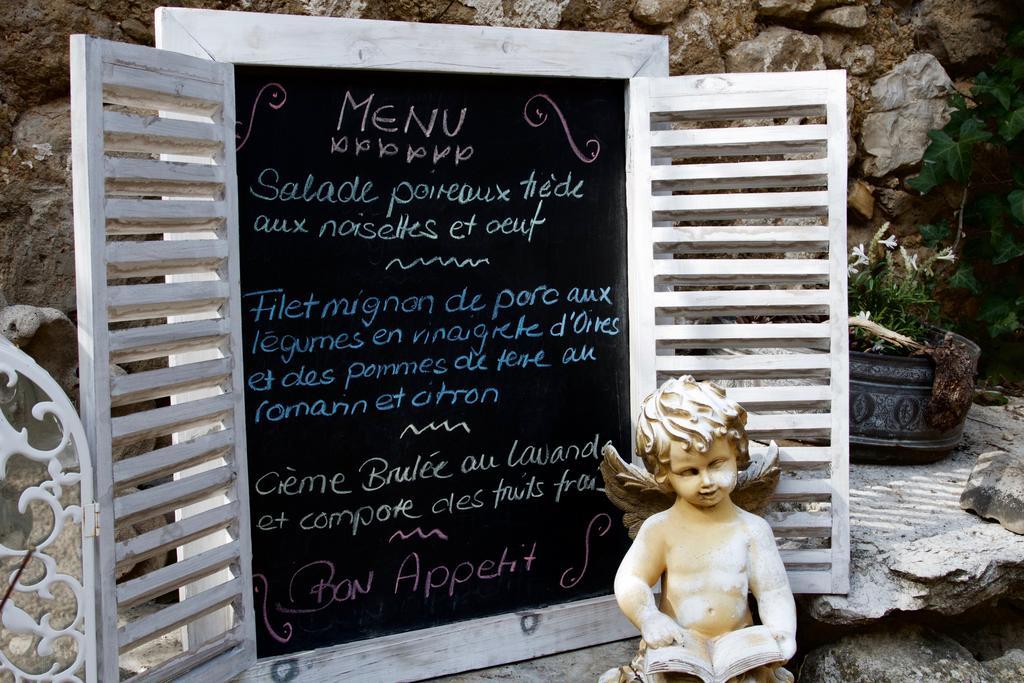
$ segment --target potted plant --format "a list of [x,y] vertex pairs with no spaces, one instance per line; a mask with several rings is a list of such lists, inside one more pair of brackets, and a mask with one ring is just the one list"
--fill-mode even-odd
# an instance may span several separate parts
[[937,272],[956,261],[953,246],[935,250],[922,260],[899,245],[886,223],[877,231],[866,248],[861,244],[850,254],[849,307],[853,315],[850,319],[850,376],[851,456],[854,461],[913,464],[936,461],[949,454],[959,441],[974,391],[974,376],[981,349],[966,338],[937,327],[939,308],[933,297]]

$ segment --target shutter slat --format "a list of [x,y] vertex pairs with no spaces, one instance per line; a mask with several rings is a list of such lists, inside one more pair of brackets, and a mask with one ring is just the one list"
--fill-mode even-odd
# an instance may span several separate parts
[[651,200],[654,221],[730,220],[749,218],[773,218],[825,216],[828,212],[828,193],[821,191],[809,192],[777,192],[755,193],[677,195],[653,196]]
[[650,106],[652,122],[733,120],[740,118],[762,119],[769,118],[812,117],[825,115],[825,90],[803,90],[794,92],[771,92],[719,95],[704,93],[698,96],[688,95],[663,95],[652,97]]
[[681,356],[657,356],[655,360],[657,371],[693,375],[698,379],[787,378],[827,377],[831,368],[830,358],[824,354],[785,354],[781,355]]
[[831,559],[832,553],[831,549],[795,549],[793,550],[781,550],[780,554],[786,567],[827,567],[831,565]]
[[730,398],[738,402],[749,412],[828,408],[832,397],[831,386],[762,386],[760,387],[736,387],[727,389]]
[[232,429],[223,429],[187,441],[181,442],[140,455],[119,460],[114,466],[114,482],[118,487],[133,486],[157,478],[171,476],[179,471],[209,460],[225,456],[235,441]]
[[143,116],[119,112],[107,111],[103,113],[104,129],[104,144],[106,153],[115,152],[153,154],[162,153],[211,156],[220,152],[223,146],[220,134],[220,128],[209,123],[172,119],[156,116]]
[[127,525],[183,507],[189,504],[209,497],[224,490],[234,481],[235,473],[231,467],[223,466],[214,469],[119,497],[115,500],[114,515],[119,526]]
[[659,346],[683,349],[694,348],[738,348],[787,347],[828,348],[831,334],[828,323],[790,323],[744,324],[657,325],[653,331]]
[[652,235],[656,251],[672,251],[680,253],[762,253],[827,251],[829,244],[829,232],[827,227],[821,226],[791,227],[785,226],[689,226],[685,227],[653,228]]
[[240,597],[245,587],[240,576],[197,595],[129,623],[118,630],[120,652],[124,651],[157,637],[220,608]]
[[223,167],[213,165],[128,158],[116,158],[106,157],[105,162],[106,188],[108,196],[150,196],[157,195],[219,197],[223,190]]
[[134,441],[161,436],[221,421],[230,413],[234,406],[233,397],[224,393],[214,396],[112,418],[112,441],[116,446]]
[[213,115],[221,109],[223,96],[223,84],[196,80],[175,74],[160,73],[151,69],[142,69],[115,63],[104,63],[103,68],[103,94],[105,102],[143,109],[164,109],[183,113]]
[[832,519],[830,513],[808,512],[789,512],[769,520],[776,537],[827,538],[831,535]]
[[653,296],[655,308],[669,315],[698,314],[693,317],[768,315],[806,315],[827,314],[831,296],[827,290],[767,290],[758,291],[655,292]]
[[828,502],[831,498],[833,489],[829,480],[798,480],[782,478],[779,482],[771,500],[775,502]]
[[199,313],[216,310],[227,301],[229,294],[228,283],[221,281],[198,281],[185,283],[120,286],[111,286],[108,291],[108,314],[111,322],[116,322]]
[[126,278],[149,277],[172,274],[209,272],[220,267],[228,256],[228,244],[222,240],[154,240],[150,241],[130,241],[110,243],[107,248],[108,276],[112,278]]
[[184,518],[162,527],[116,544],[115,549],[116,566],[120,569],[167,552],[177,547],[222,530],[236,523],[241,510],[238,500],[229,503],[195,515]]
[[119,606],[124,607],[134,606],[165,594],[192,582],[210,575],[239,560],[239,545],[237,541],[222,545],[161,568],[137,578],[119,584],[117,588],[117,598]]
[[827,181],[827,164],[825,159],[804,160],[668,165],[656,165],[651,167],[652,189],[674,191],[716,189],[741,189],[825,186]]
[[687,158],[809,153],[824,154],[828,128],[823,125],[785,125],[781,126],[754,126],[729,128],[651,131],[651,158],[671,157],[676,158]]
[[138,199],[109,199],[105,202],[107,221],[138,222],[154,221],[167,223],[178,220],[191,221],[217,221],[222,225],[225,219],[225,207],[223,201],[160,200]]
[[[236,627],[228,631],[196,648],[191,648],[122,682],[123,683],[152,683],[168,681],[184,683],[186,674],[195,673],[202,675],[201,670],[205,663],[239,647],[244,640],[242,627]],[[203,676],[204,683],[210,683],[219,679]]]
[[229,381],[233,365],[228,357],[112,377],[111,388],[112,405],[116,406],[179,394],[197,389],[219,386]]
[[774,439],[779,440],[783,439],[796,440],[804,438],[814,438],[827,437],[831,433],[832,415],[825,413],[815,413],[811,414],[793,414],[771,415],[750,414],[747,425],[748,438],[764,441]]
[[820,259],[707,259],[685,258],[681,259],[656,259],[652,267],[656,283],[678,285],[711,285],[726,284],[747,285],[770,284],[828,284],[829,262]]
[[230,328],[224,319],[214,319],[152,326],[113,331],[109,335],[109,342],[111,363],[123,363],[147,359],[206,348],[219,348],[226,340]]

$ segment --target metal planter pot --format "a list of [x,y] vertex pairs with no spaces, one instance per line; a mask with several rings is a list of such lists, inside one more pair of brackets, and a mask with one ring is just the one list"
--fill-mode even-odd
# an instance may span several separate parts
[[[933,428],[925,419],[925,409],[931,399],[934,370],[931,359],[924,357],[904,357],[850,351],[850,427],[851,459],[855,462],[893,464],[917,464],[933,462],[947,456],[960,441],[966,413],[957,425],[944,431]],[[967,338],[954,334],[954,339],[967,345],[976,367],[981,349]]]

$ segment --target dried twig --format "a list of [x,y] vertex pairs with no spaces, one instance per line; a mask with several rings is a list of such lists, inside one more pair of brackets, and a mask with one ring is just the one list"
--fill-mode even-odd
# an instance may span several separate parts
[[18,582],[22,574],[35,551],[35,546],[30,546],[27,550],[26,554],[11,583],[8,587],[0,603],[0,614],[2,614],[3,610],[6,605],[15,586]]
[[897,346],[912,349],[916,351],[922,351],[927,348],[925,345],[861,316],[853,316],[848,319],[848,324],[851,328],[856,327],[864,330],[878,338],[891,343]]

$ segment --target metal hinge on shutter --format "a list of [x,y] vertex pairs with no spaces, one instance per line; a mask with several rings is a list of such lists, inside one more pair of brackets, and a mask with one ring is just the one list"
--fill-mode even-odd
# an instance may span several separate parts
[[98,536],[100,527],[100,510],[98,502],[83,506],[83,517],[82,521],[84,538],[93,538]]

